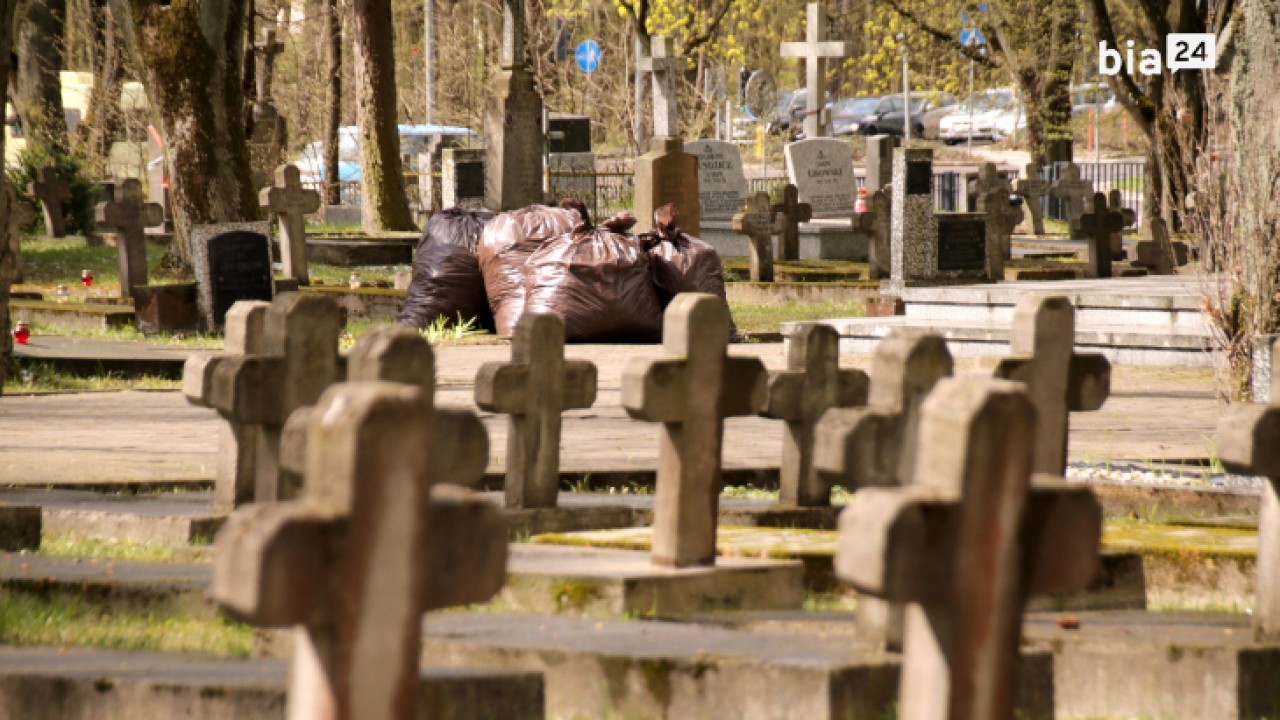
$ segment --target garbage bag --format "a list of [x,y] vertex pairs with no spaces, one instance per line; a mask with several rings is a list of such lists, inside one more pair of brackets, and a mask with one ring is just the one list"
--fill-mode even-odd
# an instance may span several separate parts
[[574,229],[548,242],[531,255],[525,265],[526,311],[554,313],[564,321],[566,341],[585,341],[658,342],[662,333],[662,308],[650,276],[649,258],[636,238],[623,234],[636,223],[631,215],[618,215],[596,228],[585,221]]
[[655,228],[638,236],[649,255],[653,281],[664,309],[676,295],[687,292],[710,293],[727,299],[722,262],[716,249],[711,245],[680,231],[676,224],[676,212],[673,205],[666,205],[655,211]]
[[404,308],[398,318],[399,323],[423,329],[442,316],[452,321],[475,319],[476,327],[493,330],[493,322],[475,250],[484,228],[495,216],[491,211],[450,208],[432,215],[415,249],[412,277]]
[[497,334],[507,336],[513,333],[516,323],[524,310],[525,300],[524,267],[526,260],[548,240],[569,232],[580,222],[584,221],[585,209],[563,201],[560,208],[536,205],[498,215],[485,228],[476,252],[489,305],[492,310]]

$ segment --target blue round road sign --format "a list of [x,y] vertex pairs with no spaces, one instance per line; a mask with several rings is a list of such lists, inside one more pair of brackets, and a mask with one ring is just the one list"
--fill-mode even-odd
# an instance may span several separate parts
[[585,40],[576,47],[575,54],[575,61],[579,69],[585,73],[594,73],[598,68],[600,63],[601,49],[597,42],[593,40]]

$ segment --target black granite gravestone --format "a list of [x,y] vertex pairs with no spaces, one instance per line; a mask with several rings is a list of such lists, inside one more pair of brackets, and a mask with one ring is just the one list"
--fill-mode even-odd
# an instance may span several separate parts
[[960,270],[984,271],[986,264],[986,239],[985,220],[981,217],[958,217],[954,215],[940,215],[938,219],[938,240],[937,267],[939,271]]
[[209,241],[208,252],[213,313],[215,323],[220,326],[224,323],[226,313],[235,302],[242,300],[256,300],[271,301],[273,294],[272,268],[269,241],[266,236],[258,233],[237,230],[212,237]]

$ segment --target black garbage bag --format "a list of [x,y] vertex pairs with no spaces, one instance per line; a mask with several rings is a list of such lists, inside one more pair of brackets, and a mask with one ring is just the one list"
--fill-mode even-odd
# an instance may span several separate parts
[[636,223],[631,215],[620,215],[605,222],[602,228],[594,228],[585,220],[572,230],[549,241],[530,256],[525,265],[526,311],[552,313],[564,320],[566,341],[660,342],[662,333],[662,308],[650,277],[649,258],[636,238],[624,234]]
[[512,334],[525,305],[524,265],[527,259],[547,241],[570,231],[584,219],[585,209],[566,201],[559,207],[536,205],[498,215],[486,226],[477,249],[477,256],[489,305],[493,314],[497,334],[507,336]]
[[[689,292],[714,294],[727,300],[723,266],[720,256],[713,246],[683,232],[677,226],[675,205],[669,204],[657,209],[654,214],[654,229],[641,234],[639,238],[649,257],[652,279],[663,310],[677,294]],[[740,336],[735,325],[732,329],[732,336],[737,340]]]
[[432,215],[415,249],[412,278],[404,308],[397,322],[414,327],[425,328],[442,316],[454,322],[474,319],[476,327],[492,331],[494,326],[475,250],[484,228],[495,216],[491,211],[450,208]]

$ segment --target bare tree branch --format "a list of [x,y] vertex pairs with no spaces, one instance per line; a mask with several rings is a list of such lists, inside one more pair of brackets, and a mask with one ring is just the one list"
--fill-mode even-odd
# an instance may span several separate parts
[[[965,57],[987,67],[994,68],[1000,65],[989,55],[983,55],[976,50],[963,45],[949,33],[931,25],[912,11],[903,6],[898,0],[883,0],[894,12],[910,22],[916,27],[937,40],[955,49]],[[995,38],[987,38],[993,51],[1001,51],[1001,47],[997,43]]]

